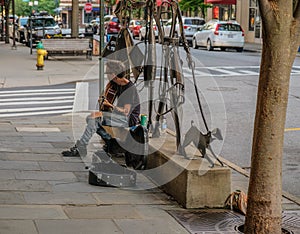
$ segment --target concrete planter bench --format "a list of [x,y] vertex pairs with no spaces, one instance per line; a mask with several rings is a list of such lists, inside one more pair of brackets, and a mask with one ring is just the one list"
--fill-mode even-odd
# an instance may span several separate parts
[[220,208],[224,206],[224,203],[227,197],[231,192],[231,170],[227,167],[223,167],[217,164],[211,169],[207,160],[202,158],[192,145],[186,148],[188,155],[195,155],[194,159],[188,160],[181,156],[176,154],[176,148],[175,137],[168,134],[163,138],[154,138],[150,139],[150,152],[154,152],[148,156],[148,161],[147,170],[144,172],[146,176],[150,177],[154,182],[168,194],[174,197],[176,201],[186,208],[203,208],[207,207],[214,208]]

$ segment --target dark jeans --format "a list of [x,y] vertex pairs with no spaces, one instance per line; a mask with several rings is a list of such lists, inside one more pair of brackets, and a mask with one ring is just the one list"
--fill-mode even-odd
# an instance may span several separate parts
[[87,145],[94,134],[95,133],[99,134],[104,141],[106,142],[110,140],[112,138],[110,134],[106,132],[106,131],[103,127],[103,126],[122,127],[128,127],[128,121],[126,116],[117,114],[112,112],[103,112],[103,117],[99,118],[91,118],[90,114],[86,119],[87,125],[85,130],[83,134],[80,139],[80,142],[86,145]]

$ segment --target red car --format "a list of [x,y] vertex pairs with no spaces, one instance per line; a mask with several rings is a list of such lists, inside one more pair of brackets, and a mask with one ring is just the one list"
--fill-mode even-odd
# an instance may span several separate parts
[[145,25],[145,21],[143,20],[131,20],[129,24],[129,29],[132,34],[133,38],[138,37],[139,35],[139,31],[141,27]]
[[104,18],[104,25],[106,34],[117,34],[120,30],[121,28],[119,20],[116,16],[114,16],[109,19],[109,16],[107,16],[108,21],[107,22]]

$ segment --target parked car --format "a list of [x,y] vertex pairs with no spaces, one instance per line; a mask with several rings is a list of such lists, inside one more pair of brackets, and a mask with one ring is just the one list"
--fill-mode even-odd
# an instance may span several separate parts
[[[146,21],[143,26],[140,28],[139,33],[139,40],[143,40],[145,38],[146,30]],[[158,28],[156,24],[156,23],[155,19],[153,22],[153,26],[154,34],[155,38],[158,39]],[[161,28],[162,27],[169,21],[166,19],[160,19]]]
[[120,22],[118,18],[118,17],[110,15],[106,15],[105,17],[104,15],[104,23],[105,33],[108,34],[115,34],[119,33],[120,29],[121,29]]
[[[205,24],[205,20],[203,18],[197,17],[182,17],[183,24],[183,28],[187,41],[191,44],[194,33],[196,32],[198,28]],[[171,19],[164,25],[163,30],[164,28],[165,37],[169,37],[170,35],[171,27],[172,23],[172,19]],[[180,30],[178,20],[177,21],[175,27],[175,35],[178,35],[181,40]]]
[[62,35],[62,33],[61,29],[57,23],[52,16],[41,14],[42,15],[38,15],[40,14],[30,17],[27,24],[24,28],[24,35],[25,41],[27,46],[30,46],[31,34],[32,31],[32,42],[33,46],[35,44],[43,38],[47,38],[58,37]]
[[141,27],[145,25],[145,21],[143,20],[131,20],[129,24],[129,29],[132,34],[133,38],[138,37],[139,35],[139,31]]
[[95,19],[90,21],[90,23],[88,23],[85,27],[85,32],[87,33],[96,34],[98,31],[98,27],[99,29],[100,22],[99,18],[97,18]]
[[[146,25],[145,25],[141,27],[139,31],[139,40],[143,40],[145,38],[146,34]],[[153,27],[154,35],[157,40],[158,37],[158,29],[156,25],[156,24],[155,20],[153,23]]]
[[227,48],[234,48],[239,52],[243,52],[244,42],[244,32],[242,28],[238,22],[234,21],[223,21],[213,20],[204,25],[204,27],[200,28],[194,35],[192,40],[192,44],[193,48],[197,48],[200,46],[206,47],[209,51],[215,48],[220,48],[223,52]]

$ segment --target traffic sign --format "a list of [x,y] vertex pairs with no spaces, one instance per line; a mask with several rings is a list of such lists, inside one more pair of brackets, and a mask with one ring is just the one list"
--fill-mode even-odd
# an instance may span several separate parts
[[85,4],[84,9],[86,13],[91,13],[93,8],[92,5],[92,3],[88,2],[86,3]]

